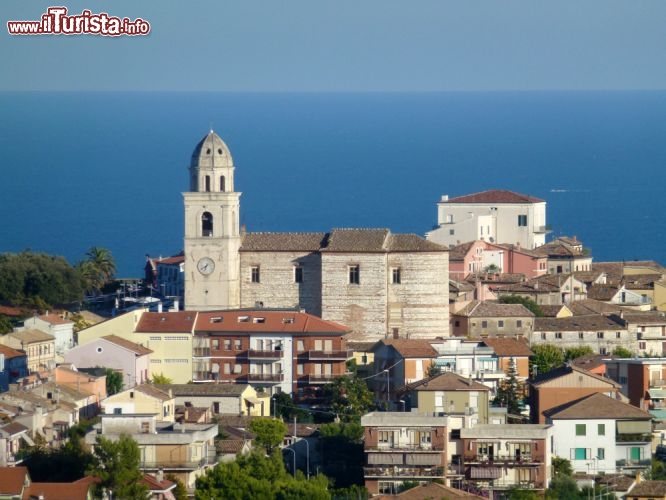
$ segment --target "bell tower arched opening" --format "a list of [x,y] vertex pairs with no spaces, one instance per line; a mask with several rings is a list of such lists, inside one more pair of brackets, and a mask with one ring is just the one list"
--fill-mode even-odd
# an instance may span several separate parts
[[201,228],[203,237],[212,237],[214,233],[213,232],[213,215],[209,212],[204,212],[201,217]]

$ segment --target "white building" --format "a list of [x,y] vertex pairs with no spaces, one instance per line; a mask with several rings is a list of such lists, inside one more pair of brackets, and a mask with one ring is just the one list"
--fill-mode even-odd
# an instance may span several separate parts
[[532,249],[544,244],[546,235],[549,231],[546,225],[546,202],[541,199],[504,190],[491,190],[449,199],[448,195],[443,195],[438,204],[438,227],[427,233],[426,238],[431,241],[448,246],[475,240],[519,245],[524,248]]
[[644,468],[650,464],[651,454],[651,421],[652,417],[649,413],[600,393],[596,393],[546,411],[547,422],[553,425],[553,453],[558,456],[570,460],[574,472],[581,472],[590,474],[609,473]]
[[18,328],[15,330],[34,329],[50,334],[55,337],[55,351],[57,356],[61,356],[74,345],[74,323],[64,318],[57,314],[50,314],[47,312],[46,314],[26,319],[22,328]]

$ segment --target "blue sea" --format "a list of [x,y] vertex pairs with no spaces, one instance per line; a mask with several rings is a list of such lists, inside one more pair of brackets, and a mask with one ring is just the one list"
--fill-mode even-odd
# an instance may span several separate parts
[[546,199],[552,236],[575,235],[590,249],[596,261],[654,259],[666,265],[666,92],[327,93],[0,93],[0,162],[3,181],[0,200],[0,252],[30,249],[64,256],[73,264],[82,259],[90,246],[108,247],[116,259],[119,277],[141,276],[145,254],[166,256],[180,252],[183,246],[183,193],[188,187],[188,166],[193,148],[211,127],[227,142],[236,163],[236,190],[241,192],[241,221],[249,231],[324,231],[339,227],[387,227],[396,232],[426,233],[436,222],[436,203],[442,194],[453,196],[494,188],[511,190]]

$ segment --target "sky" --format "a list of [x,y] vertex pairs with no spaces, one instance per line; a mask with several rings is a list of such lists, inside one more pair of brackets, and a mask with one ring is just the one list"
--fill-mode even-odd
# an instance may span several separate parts
[[3,32],[0,36],[0,91],[30,90],[51,91],[312,91],[509,91],[532,90],[666,90],[666,3],[662,0],[591,0],[587,1],[489,0],[200,0],[182,1],[112,0],[73,0],[55,4],[67,7],[71,15],[85,10],[150,22],[149,35],[110,37],[91,35],[11,36],[5,22],[17,20],[39,20],[53,3],[40,0],[1,0],[0,5]]

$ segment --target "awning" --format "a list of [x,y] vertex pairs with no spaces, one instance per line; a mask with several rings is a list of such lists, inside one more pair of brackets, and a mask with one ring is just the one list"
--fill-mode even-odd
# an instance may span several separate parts
[[501,468],[497,467],[471,467],[470,474],[470,479],[497,479],[501,477],[502,473]]
[[666,398],[666,390],[658,389],[651,389],[647,391],[649,392],[650,399],[662,399]]

